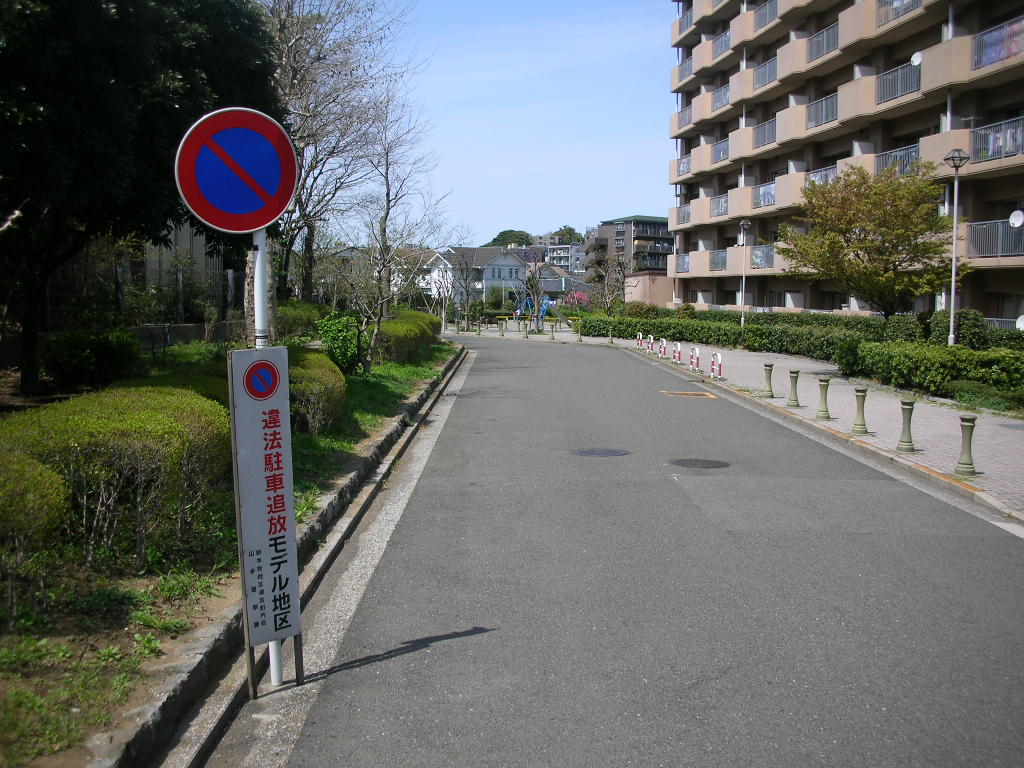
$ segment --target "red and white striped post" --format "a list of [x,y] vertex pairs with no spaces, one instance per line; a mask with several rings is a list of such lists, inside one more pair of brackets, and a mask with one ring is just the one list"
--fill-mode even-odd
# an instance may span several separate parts
[[693,371],[700,371],[700,352],[699,348],[695,346],[691,346],[690,353],[689,368]]
[[710,371],[712,379],[719,379],[723,378],[722,369],[722,356],[720,352],[714,352],[711,357]]

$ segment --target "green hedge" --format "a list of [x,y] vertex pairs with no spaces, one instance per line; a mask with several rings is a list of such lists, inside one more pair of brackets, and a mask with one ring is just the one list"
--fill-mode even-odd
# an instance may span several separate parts
[[995,328],[990,328],[990,335],[991,346],[995,347],[1020,351],[1024,351],[1024,331],[1020,331],[1015,329]]
[[286,339],[301,335],[312,335],[316,333],[319,321],[330,313],[330,309],[324,305],[296,300],[289,300],[278,304],[274,320],[274,326],[277,339]]
[[1003,389],[975,381],[951,381],[948,386],[950,394],[959,402],[1000,411],[1024,409],[1024,389],[1020,388],[1013,390]]
[[896,342],[919,343],[925,341],[925,330],[921,323],[916,315],[893,315],[886,322],[881,340],[885,342]]
[[228,472],[231,460],[228,413],[223,406],[185,389],[151,387],[110,389],[16,414],[0,421],[0,449],[22,451],[60,474],[71,490],[75,514],[68,532],[86,564],[105,558],[108,565],[122,567],[133,558],[136,569],[146,569],[151,553],[190,549],[200,543],[192,537],[196,516],[205,509],[207,497]]
[[318,335],[323,345],[324,350],[341,371],[347,373],[352,371],[359,363],[360,342],[359,321],[353,316],[334,312],[318,322],[317,329]]
[[416,358],[426,352],[437,337],[441,329],[441,319],[431,314],[412,310],[403,310],[393,319],[382,323],[381,328],[382,337],[379,344],[380,355],[382,359],[403,363]]
[[858,359],[856,372],[894,386],[944,396],[952,396],[951,383],[955,381],[976,381],[1001,389],[1012,390],[1019,388],[1024,378],[1024,353],[1002,349],[972,350],[959,345],[952,347],[926,344],[886,343],[865,342],[858,347]]
[[291,410],[298,420],[296,426],[316,435],[329,428],[344,410],[346,395],[346,382],[344,374],[325,352],[298,347],[289,347],[289,382]]
[[[955,327],[957,344],[976,350],[988,349],[992,345],[992,327],[986,322],[982,313],[975,310],[963,309],[957,311]],[[949,310],[940,310],[933,313],[928,322],[929,326],[928,341],[936,345],[948,345],[949,325]]]
[[153,387],[189,390],[218,403],[225,407],[229,405],[227,370],[227,362],[211,361],[176,366],[168,372],[148,377],[123,380],[112,384],[112,388],[124,388]]
[[55,334],[42,338],[41,359],[44,372],[62,385],[103,384],[132,375],[138,370],[140,363],[140,342],[134,335],[126,331],[96,332],[75,331]]

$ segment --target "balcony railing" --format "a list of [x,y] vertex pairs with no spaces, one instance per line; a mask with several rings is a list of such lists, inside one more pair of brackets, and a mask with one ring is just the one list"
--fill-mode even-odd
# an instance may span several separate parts
[[725,139],[712,144],[712,163],[716,163],[721,162],[729,158],[729,139]]
[[876,79],[876,104],[880,104],[897,98],[906,94],[921,90],[921,67],[908,63],[878,75]]
[[684,128],[692,123],[692,105],[688,105],[677,113],[677,125],[680,129]]
[[719,250],[709,251],[709,271],[724,271],[727,267],[727,249],[721,249]]
[[677,176],[683,176],[689,174],[691,171],[691,155],[686,155],[677,159]]
[[774,261],[775,249],[774,245],[761,245],[752,247],[751,252],[751,269],[770,269],[774,267]]
[[805,187],[814,184],[827,184],[834,180],[838,174],[838,166],[829,166],[806,173],[805,178]]
[[688,224],[690,221],[690,207],[689,204],[677,207],[676,216],[676,224]]
[[693,26],[693,17],[692,8],[682,12],[679,18],[679,28],[681,32],[686,30]]
[[807,105],[806,116],[807,114],[806,127],[809,129],[817,127],[836,120],[838,116],[838,93],[835,93],[818,100]]
[[980,162],[1018,155],[1024,150],[1024,118],[1016,118],[973,130],[971,135],[972,145],[971,158],[972,162]]
[[755,31],[762,28],[778,17],[778,4],[777,0],[769,0],[755,9]]
[[920,158],[920,149],[919,144],[909,146],[889,151],[876,156],[876,175],[891,167],[896,167],[898,176],[905,175]]
[[728,214],[728,194],[724,194],[711,198],[711,217],[723,216]]
[[712,59],[716,59],[726,53],[731,47],[729,30],[726,31],[714,39],[712,43]]
[[758,148],[776,141],[776,119],[774,118],[759,124],[754,127],[754,147]]
[[1006,220],[972,223],[968,224],[967,240],[968,244],[968,255],[974,257],[1016,256],[1024,255],[1024,228],[1012,228]]
[[729,86],[728,83],[714,91],[712,99],[712,111],[716,111],[729,104]]
[[693,69],[693,61],[692,56],[679,63],[678,67],[678,80],[682,81],[692,75]]
[[775,181],[752,187],[752,208],[758,208],[775,205]]
[[839,26],[837,21],[836,23],[807,38],[807,61],[811,62],[837,49],[839,42]]
[[690,258],[689,253],[678,253],[676,256],[676,273],[690,273]]
[[667,270],[667,256],[644,255],[633,259],[633,271],[654,270],[663,271]]
[[923,0],[877,0],[877,25],[881,26],[919,7],[921,7]]
[[754,89],[757,90],[776,80],[777,78],[777,57],[774,57],[755,68],[754,75]]
[[974,36],[972,45],[973,49],[973,69],[990,65],[1021,54],[1024,50],[1024,15],[982,32]]

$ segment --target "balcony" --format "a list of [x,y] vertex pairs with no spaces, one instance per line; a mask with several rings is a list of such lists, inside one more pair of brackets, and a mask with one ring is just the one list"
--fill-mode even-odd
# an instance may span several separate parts
[[709,270],[713,272],[726,270],[728,263],[728,256],[726,248],[707,252],[708,256]]
[[1024,228],[1011,228],[1006,220],[971,223],[967,224],[967,258],[989,258],[1005,256],[1024,256]]
[[753,145],[755,149],[765,146],[776,141],[776,119],[774,118],[754,126],[754,136]]
[[726,139],[716,142],[712,146],[712,164],[723,162],[729,158],[729,139]]
[[1024,118],[1013,119],[976,129],[971,132],[971,163],[977,163],[1019,155],[1024,149]]
[[775,264],[775,245],[760,245],[751,247],[751,253],[750,264],[751,268],[756,270],[763,269],[773,269]]
[[754,90],[757,90],[777,80],[777,57],[774,57],[755,68],[754,73]]
[[974,36],[972,42],[972,69],[977,69],[1024,54],[1024,15],[1005,23],[989,29]]
[[729,84],[728,83],[713,92],[712,101],[712,113],[727,106],[730,102],[729,89]]
[[689,253],[678,253],[676,256],[676,274],[686,274],[690,272],[690,257]]
[[711,197],[711,217],[727,216],[729,211],[728,198],[728,194]]
[[807,38],[806,48],[807,54],[807,62],[809,63],[818,59],[829,53],[838,49],[839,45],[839,24],[837,22]]
[[759,185],[752,187],[752,208],[757,209],[762,207],[775,205],[775,181]]
[[676,223],[681,225],[690,224],[690,205],[683,205],[676,208]]
[[671,132],[671,136],[675,136],[692,124],[692,105],[688,105],[673,116],[673,124]]
[[877,24],[879,27],[893,20],[898,18],[922,5],[922,0],[877,0]]
[[691,174],[691,159],[690,155],[685,155],[685,156],[678,158],[676,171],[678,176],[682,177]]
[[806,127],[808,130],[828,123],[837,120],[838,116],[838,93],[835,93],[818,100],[807,105],[806,120]]
[[691,77],[693,73],[693,57],[691,56],[678,64],[673,70],[671,86],[673,91],[681,87],[683,83]]
[[726,30],[712,41],[712,60],[717,59],[729,51],[731,47],[729,30]]
[[838,166],[830,166],[805,173],[805,185],[809,186],[813,184],[827,184],[834,180],[838,174]]
[[915,144],[906,147],[900,148],[876,155],[875,164],[875,173],[879,174],[891,167],[896,167],[896,175],[901,176],[909,172],[913,165],[920,160],[920,144]]
[[778,0],[769,0],[756,8],[754,12],[754,25],[755,31],[762,29],[771,22],[778,18]]
[[878,75],[876,79],[876,104],[880,104],[900,97],[906,94],[919,91],[921,84],[921,67],[908,63]]

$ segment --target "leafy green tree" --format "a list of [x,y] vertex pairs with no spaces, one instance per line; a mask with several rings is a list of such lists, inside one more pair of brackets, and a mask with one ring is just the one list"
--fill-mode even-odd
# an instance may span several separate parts
[[135,236],[155,242],[166,237],[168,222],[185,218],[172,173],[177,146],[187,127],[205,113],[219,107],[246,105],[280,118],[281,110],[272,83],[274,68],[269,39],[260,10],[247,0],[54,0],[35,2],[0,3],[0,147],[0,220],[10,223],[0,234],[0,268],[13,291],[6,299],[21,309],[21,389],[30,390],[37,386],[39,370],[39,334],[44,325],[47,285],[56,270],[79,254],[90,240],[102,236]]
[[495,246],[506,247],[513,244],[524,246],[529,245],[532,241],[532,236],[527,232],[520,230],[503,230],[496,235],[490,242],[485,243],[483,247]]
[[861,168],[848,169],[829,184],[813,184],[803,191],[804,220],[812,227],[807,234],[800,234],[791,226],[783,227],[779,236],[789,246],[779,246],[778,251],[791,264],[786,274],[808,280],[832,280],[841,290],[864,301],[887,317],[899,311],[913,298],[940,290],[949,280],[950,219],[938,212],[943,196],[942,186],[933,179],[934,165],[922,164],[902,176],[892,167],[876,176]]
[[565,244],[579,243],[583,243],[583,236],[570,225],[564,225],[560,228],[552,233],[560,237]]

